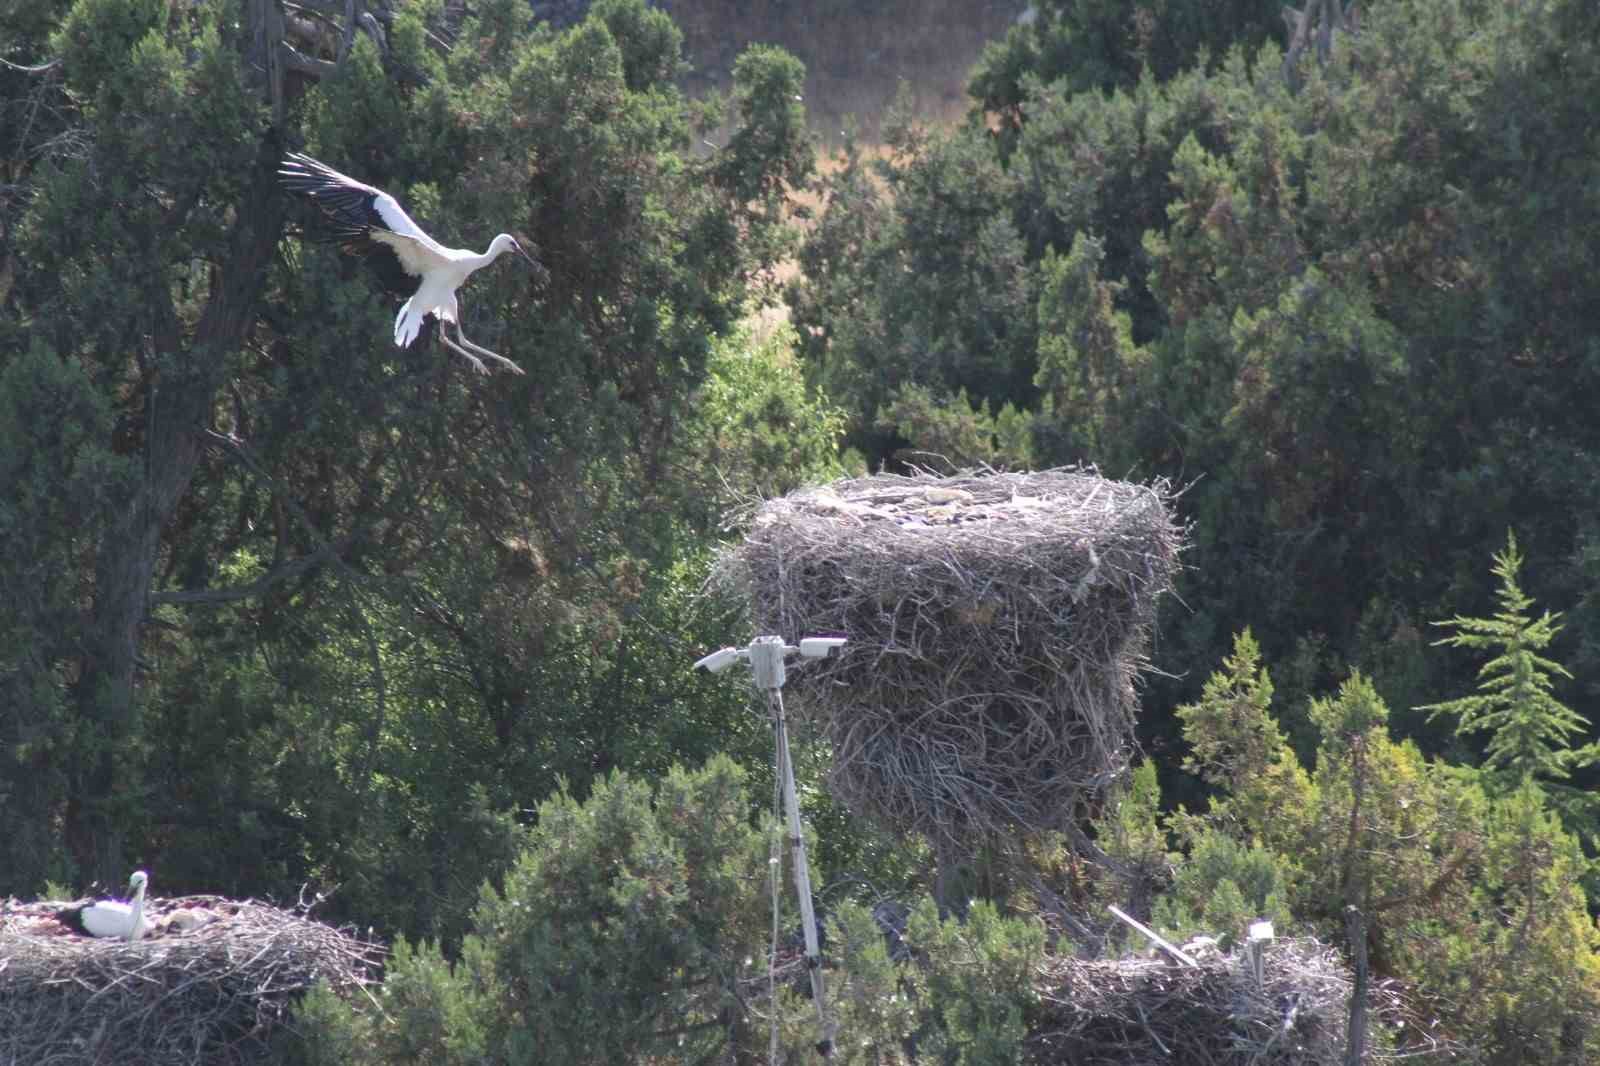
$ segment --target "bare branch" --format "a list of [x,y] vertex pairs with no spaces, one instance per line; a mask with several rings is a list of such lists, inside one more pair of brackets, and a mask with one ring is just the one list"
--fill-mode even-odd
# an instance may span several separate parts
[[170,604],[212,606],[241,601],[259,596],[275,585],[291,578],[299,576],[338,557],[339,552],[350,543],[346,541],[330,542],[308,555],[277,567],[250,583],[222,588],[189,590],[175,590],[153,593],[150,598],[151,605]]
[[285,41],[280,41],[280,48],[286,68],[306,75],[319,80],[337,73],[338,67],[336,63],[307,56]]
[[346,0],[345,23],[337,58],[337,62],[341,64],[346,60],[352,49],[357,25],[356,0]]
[[362,12],[358,20],[362,28],[374,42],[383,54],[388,55],[389,48],[386,34],[381,24],[372,12]]
[[247,584],[216,589],[172,590],[151,594],[150,604],[217,605],[252,598],[283,581],[300,575],[327,562],[343,565],[341,555],[353,538],[330,541],[323,535],[303,509],[294,501],[285,497],[272,477],[261,466],[237,437],[206,428],[203,435],[212,443],[222,447],[265,482],[306,529],[318,546],[311,554],[281,565],[254,581]]
[[1148,938],[1158,947],[1165,951],[1174,958],[1191,967],[1199,967],[1200,963],[1181,949],[1167,940],[1114,905],[1108,905],[1107,909],[1110,913]]
[[27,65],[19,64],[0,58],[0,66],[12,71],[27,74],[37,74],[46,73],[58,67],[62,63],[59,57],[45,63],[34,65]]
[[284,6],[291,11],[300,12],[305,12],[328,17],[344,14],[349,17],[349,0],[288,0]]

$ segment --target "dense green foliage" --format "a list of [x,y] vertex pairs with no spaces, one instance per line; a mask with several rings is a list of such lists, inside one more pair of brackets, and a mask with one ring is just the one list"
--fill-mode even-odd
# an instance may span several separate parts
[[[761,752],[766,740],[737,692],[691,679],[687,665],[726,629],[727,615],[694,593],[730,493],[775,492],[835,470],[835,416],[805,392],[782,341],[736,331],[753,279],[784,248],[781,190],[806,178],[811,158],[794,91],[803,72],[781,52],[755,50],[739,66],[734,134],[724,153],[694,156],[690,105],[673,86],[679,36],[666,16],[625,0],[597,4],[589,21],[555,36],[506,3],[450,26],[456,47],[437,47],[438,9],[403,4],[388,25],[386,55],[363,33],[337,71],[288,93],[280,125],[249,74],[250,43],[229,6],[74,0],[42,23],[31,5],[32,45],[60,51],[62,74],[7,74],[8,112],[44,115],[9,156],[23,161],[5,221],[8,288],[0,327],[5,484],[4,634],[0,814],[0,891],[29,892],[45,880],[111,879],[129,863],[158,861],[161,888],[290,895],[307,879],[343,885],[334,908],[375,927],[457,938],[482,878],[508,863],[516,836],[504,812],[531,807],[565,776],[575,789],[619,766],[662,772],[674,758]],[[300,221],[271,178],[282,148],[297,145],[399,193],[429,229],[483,246],[487,219],[536,236],[549,281],[507,266],[482,274],[463,295],[469,333],[530,369],[527,378],[474,379],[430,344],[397,353],[387,342],[391,309],[335,250],[292,239]]]
[[759,976],[746,952],[761,938],[766,838],[751,826],[741,772],[723,757],[694,774],[673,770],[653,801],[650,788],[618,774],[600,781],[584,804],[563,793],[542,804],[528,847],[506,875],[503,892],[485,888],[457,966],[446,966],[436,948],[426,943],[397,955],[384,986],[383,1012],[357,1013],[328,1002],[313,1007],[312,1054],[347,1048],[347,1063],[465,1064],[484,1061],[602,1063],[670,1053],[692,1060],[716,1056],[721,1048],[748,1042],[749,1019],[740,1006],[741,986]]
[[[775,1025],[783,1062],[806,1062],[817,1037],[815,1011],[801,993],[803,971],[784,979],[768,1025],[750,1005],[767,994],[766,954],[771,917],[765,862],[775,835],[752,827],[743,774],[723,757],[696,771],[671,770],[656,791],[619,773],[603,780],[582,804],[564,792],[541,806],[539,824],[499,891],[486,887],[457,964],[449,965],[435,947],[401,945],[376,1006],[315,994],[300,1014],[302,1037],[291,1057],[305,1066],[504,1063],[571,1063],[751,1061],[769,1049]],[[888,1063],[917,1061],[959,1066],[997,1066],[1017,1060],[1045,935],[1036,921],[1008,918],[983,901],[962,921],[941,917],[932,899],[924,899],[908,916],[904,939],[917,958],[890,959],[882,932],[867,907],[847,899],[828,922],[830,942],[838,944],[832,1017],[843,1035],[837,1055],[845,1063]]]
[[[1160,665],[1186,680],[1154,683],[1147,704],[1153,740],[1172,742],[1164,710],[1190,697],[1235,630],[1251,624],[1275,659],[1290,706],[1360,667],[1430,750],[1467,751],[1411,708],[1471,684],[1470,661],[1429,649],[1426,620],[1482,611],[1489,597],[1477,575],[1489,546],[1516,527],[1532,595],[1566,610],[1559,652],[1583,698],[1600,692],[1596,467],[1600,353],[1589,294],[1599,287],[1596,139],[1587,103],[1600,91],[1600,19],[1593,5],[1567,0],[1512,6],[1444,0],[1363,4],[1358,32],[1335,32],[1328,63],[1301,55],[1298,92],[1284,81],[1276,5],[1046,3],[988,56],[973,81],[981,110],[953,131],[903,130],[887,158],[847,153],[818,189],[827,206],[803,249],[793,302],[812,373],[853,416],[852,436],[873,462],[948,445],[948,422],[1008,409],[1032,431],[999,451],[1043,464],[1089,460],[1113,475],[1166,476],[1182,484],[1194,542],[1178,608],[1164,615]],[[907,396],[921,396],[917,420],[898,415]]]
[[[1354,906],[1364,914],[1373,966],[1409,986],[1424,1010],[1435,1012],[1470,1062],[1581,1062],[1593,1055],[1600,1016],[1600,936],[1578,882],[1593,865],[1532,781],[1509,785],[1423,756],[1412,742],[1392,739],[1387,708],[1368,680],[1357,673],[1332,696],[1312,701],[1310,714],[1319,734],[1312,768],[1303,767],[1271,718],[1272,683],[1251,635],[1237,637],[1233,654],[1209,680],[1201,700],[1180,710],[1195,756],[1190,765],[1219,787],[1204,815],[1179,814],[1172,822],[1189,849],[1170,898],[1156,908],[1179,928],[1216,929],[1217,907],[1225,880],[1240,888],[1244,914],[1290,914],[1332,941],[1342,939],[1344,907]],[[1213,867],[1209,879],[1196,865]]]
[[[314,1063],[754,1061],[776,1031],[787,1062],[811,1055],[815,1016],[799,970],[768,995],[770,735],[739,680],[690,673],[705,649],[752,635],[702,584],[728,515],[751,500],[872,464],[1098,465],[1110,475],[1172,478],[1194,541],[1142,695],[1147,756],[1089,826],[1104,863],[1026,843],[1033,867],[957,871],[976,898],[956,916],[927,901],[928,850],[861,824],[828,800],[826,745],[795,738],[845,1061],[1012,1063],[1027,1032],[1040,953],[1129,943],[1102,910],[1116,901],[1173,935],[1235,936],[1255,916],[1342,945],[1348,907],[1360,912],[1375,975],[1396,981],[1457,1062],[1575,1064],[1600,1057],[1594,702],[1600,690],[1599,198],[1600,9],[1584,0],[1383,0],[1285,72],[1280,2],[1049,0],[992,46],[972,75],[973,114],[955,129],[927,128],[904,106],[816,179],[798,61],[770,45],[743,53],[727,101],[689,101],[679,29],[642,0],[600,0],[570,29],[537,24],[523,0],[369,2],[370,27],[316,37],[339,23],[272,0],[49,0],[0,8],[0,895],[117,880],[147,864],[159,889],[293,898],[304,884],[336,889],[322,911],[395,940],[377,1011],[321,993],[306,999],[287,1058]],[[501,228],[531,239],[548,274],[505,260],[461,294],[469,334],[524,366],[527,377],[475,378],[438,345],[391,346],[392,307],[336,249],[301,240],[310,217],[277,189],[274,167],[296,148],[393,191],[446,242],[482,247]],[[895,954],[870,906],[888,895],[910,916]],[[790,222],[799,191],[821,197],[801,240]],[[786,260],[791,327],[768,316]],[[779,951],[798,954],[790,910]]]

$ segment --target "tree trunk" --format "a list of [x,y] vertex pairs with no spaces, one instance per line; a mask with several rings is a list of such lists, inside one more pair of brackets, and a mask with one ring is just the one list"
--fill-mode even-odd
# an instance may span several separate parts
[[1368,1032],[1367,1009],[1367,997],[1369,980],[1365,922],[1361,911],[1353,905],[1345,908],[1346,928],[1352,954],[1353,974],[1347,1035],[1346,1066],[1360,1066],[1365,1058]]
[[[262,131],[250,190],[236,206],[226,259],[213,270],[210,297],[192,338],[183,340],[170,304],[150,309],[159,326],[152,341],[160,368],[147,393],[144,432],[146,446],[144,475],[97,549],[92,600],[85,622],[78,675],[72,693],[81,730],[69,768],[70,796],[66,812],[66,839],[80,875],[111,883],[126,877],[126,858],[118,810],[128,768],[121,754],[136,737],[140,629],[148,611],[163,532],[186,493],[206,444],[212,408],[226,379],[229,356],[240,347],[258,315],[262,277],[282,233],[283,211],[275,174],[284,148],[281,131],[289,97],[339,66],[303,55],[289,44],[283,0],[239,0],[241,69],[267,110],[269,125]],[[348,25],[339,59],[348,55],[351,36],[359,26],[386,52],[384,23],[357,0],[342,4]],[[165,301],[164,282],[150,286],[152,302]],[[329,8],[328,0],[303,0],[309,7]]]
[[[145,470],[118,517],[112,522],[96,552],[93,597],[84,629],[80,667],[73,694],[81,730],[66,817],[66,838],[80,875],[112,884],[127,877],[125,847],[118,814],[119,796],[125,789],[123,753],[136,736],[140,629],[145,619],[163,531],[187,491],[204,448],[214,400],[225,381],[230,355],[240,347],[257,316],[263,274],[274,252],[282,228],[282,210],[274,176],[282,148],[275,127],[263,132],[249,195],[237,206],[227,260],[213,270],[211,295],[186,351],[170,350],[185,343],[177,334],[154,339],[162,369],[151,385],[144,414]],[[257,31],[245,43],[250,53],[240,59],[259,79],[264,71],[282,71],[278,65],[259,62],[261,51],[271,52],[270,28],[283,22],[278,0],[242,0],[248,25]],[[261,88],[264,103],[282,99],[281,72]]]

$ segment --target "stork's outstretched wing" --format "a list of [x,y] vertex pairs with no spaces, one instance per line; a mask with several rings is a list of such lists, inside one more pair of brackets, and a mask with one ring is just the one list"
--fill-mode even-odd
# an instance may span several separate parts
[[343,251],[364,258],[386,290],[408,298],[417,290],[424,275],[447,261],[446,250],[423,231],[390,194],[358,181],[302,153],[288,153],[278,172],[280,183],[290,192],[314,202],[326,221],[312,236],[339,243]]

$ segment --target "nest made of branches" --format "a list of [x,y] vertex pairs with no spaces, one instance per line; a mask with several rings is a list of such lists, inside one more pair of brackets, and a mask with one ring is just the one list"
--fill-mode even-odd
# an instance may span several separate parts
[[[1345,1066],[1351,978],[1338,953],[1310,938],[1272,941],[1263,955],[1263,981],[1258,987],[1242,950],[1231,956],[1214,954],[1193,968],[1167,958],[1086,961],[1054,958],[1042,971],[1038,1009],[1027,1043],[1027,1061],[1038,1064],[1072,1063],[1076,1066],[1126,1066],[1137,1063],[1161,1063],[1165,1066]],[[1391,1028],[1401,1013],[1398,995],[1381,985],[1369,997],[1369,1016],[1374,1026]]]
[[7,906],[0,920],[0,1063],[116,1062],[120,1066],[228,1066],[271,1062],[273,1040],[294,999],[320,980],[343,994],[365,989],[377,979],[383,948],[304,916],[255,901],[234,901],[208,895],[146,901],[152,931],[141,940],[100,939],[73,933],[54,916],[70,903],[42,902]]
[[1134,749],[1135,679],[1144,666],[1157,602],[1172,586],[1184,537],[1172,511],[1173,492],[1164,480],[1142,485],[1109,480],[1085,469],[1059,469],[1032,473],[880,475],[839,482],[763,502],[749,516],[749,534],[720,558],[713,580],[749,598],[756,632],[789,638],[830,631],[849,637],[837,658],[793,666],[785,690],[795,711],[824,728],[833,744],[832,788],[849,806],[898,830],[918,831],[961,848],[1017,830],[1065,829],[1081,823],[1108,786],[1125,773]]

